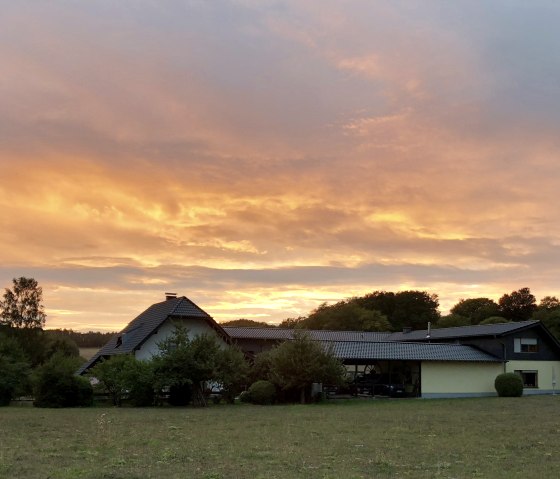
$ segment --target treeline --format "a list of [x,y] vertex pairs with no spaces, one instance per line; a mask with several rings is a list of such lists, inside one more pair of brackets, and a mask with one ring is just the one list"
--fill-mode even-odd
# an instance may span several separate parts
[[[453,306],[448,315],[441,315],[439,311],[439,302],[438,295],[416,290],[398,292],[376,291],[363,296],[346,299],[330,305],[323,303],[306,316],[286,319],[279,324],[280,328],[327,330],[349,330],[391,332],[400,331],[404,328],[425,329],[429,321],[433,328],[453,327],[527,320],[540,320],[556,337],[560,339],[560,300],[554,296],[546,296],[538,302],[528,287],[502,295],[498,302],[486,297],[463,299]],[[251,326],[251,320],[243,320],[243,326]],[[261,323],[253,322],[252,327],[262,327]]]
[[48,333],[47,334],[55,338],[60,338],[62,337],[67,338],[72,341],[80,348],[100,348],[108,342],[110,338],[116,334],[115,332],[102,332],[94,331],[82,332],[74,331],[71,329],[53,329],[45,331]]

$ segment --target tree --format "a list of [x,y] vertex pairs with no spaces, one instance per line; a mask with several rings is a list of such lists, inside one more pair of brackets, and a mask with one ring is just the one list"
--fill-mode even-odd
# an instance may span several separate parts
[[294,329],[301,328],[306,318],[302,316],[295,318],[288,318],[282,321],[278,326],[280,328],[290,329]]
[[451,309],[451,313],[465,317],[469,319],[471,324],[478,324],[482,321],[490,317],[500,315],[500,307],[496,302],[488,298],[483,297],[481,298],[462,299]]
[[506,323],[510,322],[509,320],[501,316],[493,316],[488,318],[487,318],[479,323],[480,325],[497,324]]
[[354,299],[340,301],[332,305],[322,304],[311,313],[305,320],[301,322],[300,327],[307,329],[341,330],[364,331],[390,331],[390,325],[386,317],[376,310],[369,310],[359,305]]
[[361,306],[370,310],[376,310],[387,317],[391,323],[394,314],[396,306],[395,292],[375,291],[362,297],[355,298],[355,301]]
[[152,405],[154,396],[152,370],[150,363],[137,360],[133,355],[126,354],[112,356],[108,359],[103,360],[91,369],[89,375],[97,379],[103,389],[109,393],[114,406],[121,406],[122,402],[125,397],[132,397],[132,401],[137,405],[147,406]]
[[159,344],[159,354],[153,358],[155,380],[158,388],[173,388],[173,390],[185,391],[185,389],[191,389],[193,394],[193,404],[199,406],[207,406],[203,392],[205,382],[216,380],[220,353],[221,349],[215,337],[204,334],[190,338],[187,329],[178,324],[171,335]]
[[343,365],[334,355],[331,349],[325,349],[320,343],[312,341],[304,331],[296,331],[292,340],[283,343],[270,352],[271,367],[270,380],[284,390],[296,389],[299,393],[301,404],[305,403],[307,395],[313,383],[341,384],[345,377],[346,371]]
[[21,347],[15,338],[0,336],[0,406],[8,405],[13,398],[25,392],[29,382],[30,365]]
[[557,297],[553,296],[546,296],[541,299],[541,300],[538,307],[539,310],[545,309],[546,310],[553,310],[560,309],[560,301]]
[[32,278],[19,277],[13,279],[13,289],[6,288],[3,299],[0,303],[1,312],[0,315],[0,323],[16,328],[37,329],[43,328],[46,320],[46,316],[42,302],[42,289],[36,280]]
[[424,291],[413,291],[406,291],[395,293],[395,309],[392,316],[389,320],[394,330],[398,331],[407,326],[416,329],[425,329],[430,321],[435,326],[440,316],[438,310],[439,303],[437,294],[430,294]]
[[75,342],[69,338],[64,336],[52,336],[48,334],[44,335],[45,349],[45,359],[49,358],[58,352],[65,356],[70,357],[79,357],[79,349]]
[[93,401],[93,390],[89,381],[85,378],[76,375],[75,373],[82,361],[78,358],[65,356],[59,352],[52,356],[47,362],[40,366],[35,370],[33,380],[35,401],[34,405],[38,407],[71,407],[90,406]]
[[537,308],[535,296],[531,294],[530,289],[525,287],[511,293],[503,295],[499,300],[499,304],[502,316],[511,321],[524,321],[530,319]]
[[457,327],[464,326],[468,326],[472,324],[469,318],[462,316],[458,314],[452,314],[454,313],[441,317],[439,321],[436,323],[435,327],[440,328]]
[[395,293],[383,291],[375,291],[360,298],[354,299],[358,304],[367,309],[376,310],[387,317],[392,331],[399,331],[406,327],[411,327],[415,329],[423,329],[427,327],[427,323],[430,322],[435,326],[440,316],[438,311],[439,303],[437,294],[430,294],[424,291],[409,290]]
[[216,376],[216,380],[222,385],[223,391],[222,390],[223,398],[229,403],[233,403],[235,398],[243,389],[247,383],[249,371],[249,366],[242,351],[236,346],[230,346],[220,351],[218,355],[218,362]]

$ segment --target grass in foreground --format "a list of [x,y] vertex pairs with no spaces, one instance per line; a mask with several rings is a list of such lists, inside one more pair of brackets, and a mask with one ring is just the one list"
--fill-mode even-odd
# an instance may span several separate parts
[[18,407],[0,408],[0,477],[68,479],[73,478],[110,479],[161,478],[379,478],[400,477],[423,478],[557,478],[560,465],[560,396],[469,399],[463,400],[379,400],[307,406],[298,405],[265,407],[244,405],[211,407],[206,409],[118,409],[106,408],[53,410]]

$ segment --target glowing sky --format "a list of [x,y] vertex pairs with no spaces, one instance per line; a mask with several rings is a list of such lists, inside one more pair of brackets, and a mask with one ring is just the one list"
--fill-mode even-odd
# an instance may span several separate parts
[[116,331],[169,290],[187,296],[220,321],[242,317],[272,322],[305,314],[325,300],[330,302],[376,290],[420,289],[439,294],[443,314],[461,297],[497,297],[527,285],[538,298],[560,292],[560,4],[555,1],[307,1],[241,0],[46,2],[0,0],[0,287],[10,287],[12,277],[32,276],[43,286],[48,327]]

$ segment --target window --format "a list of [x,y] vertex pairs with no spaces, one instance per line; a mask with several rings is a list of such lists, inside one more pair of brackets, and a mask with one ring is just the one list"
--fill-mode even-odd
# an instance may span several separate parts
[[514,353],[534,353],[538,352],[538,342],[536,338],[514,338]]
[[532,370],[515,370],[515,372],[521,376],[523,383],[523,388],[538,388],[538,371]]

